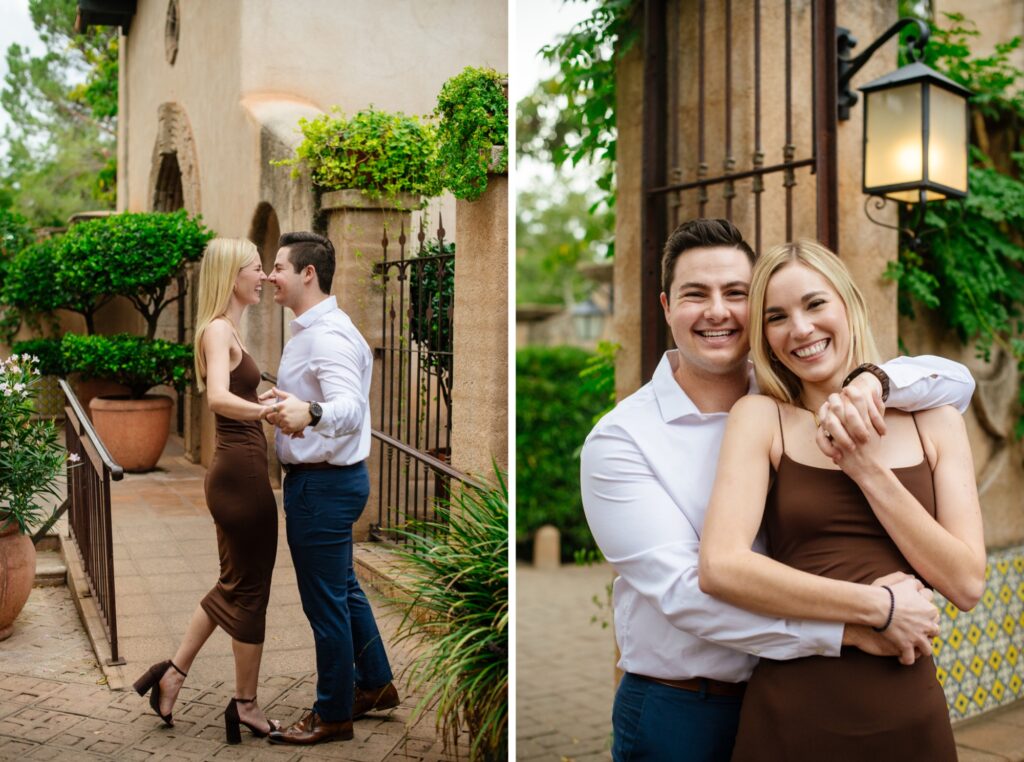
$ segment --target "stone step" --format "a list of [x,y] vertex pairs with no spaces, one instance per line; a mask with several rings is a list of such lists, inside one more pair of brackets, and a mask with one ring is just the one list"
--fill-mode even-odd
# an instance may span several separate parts
[[40,550],[37,545],[36,572],[34,586],[42,587],[49,586],[61,586],[66,584],[67,567],[59,550]]

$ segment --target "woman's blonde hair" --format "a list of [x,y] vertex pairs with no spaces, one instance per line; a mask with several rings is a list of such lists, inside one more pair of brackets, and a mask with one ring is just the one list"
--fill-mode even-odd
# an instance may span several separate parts
[[251,261],[259,258],[258,250],[251,241],[244,239],[215,238],[210,241],[205,250],[200,269],[197,300],[198,304],[194,342],[194,358],[197,388],[200,392],[205,388],[206,362],[202,347],[203,334],[212,321],[224,315],[229,304],[238,273]]
[[773,247],[757,259],[753,271],[749,297],[749,329],[751,352],[757,382],[761,392],[786,403],[796,403],[802,395],[802,383],[800,378],[774,357],[765,337],[765,296],[770,279],[779,270],[793,263],[799,263],[819,273],[836,291],[845,304],[850,338],[846,364],[850,370],[865,362],[878,363],[878,353],[867,318],[867,310],[864,298],[845,265],[833,252],[815,241],[800,240]]

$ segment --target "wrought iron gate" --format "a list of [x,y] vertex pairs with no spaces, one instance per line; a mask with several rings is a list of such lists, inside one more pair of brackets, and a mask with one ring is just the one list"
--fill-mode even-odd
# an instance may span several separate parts
[[[683,220],[704,215],[732,219],[755,248],[802,236],[815,237],[838,253],[836,137],[836,0],[797,0],[744,2],[695,0],[644,0],[643,198],[641,215],[643,307],[641,333],[642,378],[650,378],[669,340],[659,304],[649,296],[660,292],[660,252],[669,232]],[[817,208],[813,230],[797,230],[793,209],[811,204]]]

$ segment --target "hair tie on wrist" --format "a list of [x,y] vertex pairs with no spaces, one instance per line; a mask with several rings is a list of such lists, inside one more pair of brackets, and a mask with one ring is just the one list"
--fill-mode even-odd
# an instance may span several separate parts
[[880,633],[885,631],[889,627],[893,620],[895,608],[895,597],[891,588],[887,585],[881,586],[889,593],[890,599],[890,608],[887,620],[882,627],[872,627],[873,631]]

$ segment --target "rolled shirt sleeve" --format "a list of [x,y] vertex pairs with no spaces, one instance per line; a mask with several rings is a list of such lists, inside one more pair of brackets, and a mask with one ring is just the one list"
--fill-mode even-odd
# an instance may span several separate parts
[[975,388],[975,381],[969,370],[960,363],[933,355],[901,356],[880,366],[890,379],[890,390],[887,406],[911,412],[949,405],[954,406],[961,414],[965,412],[971,401]]

